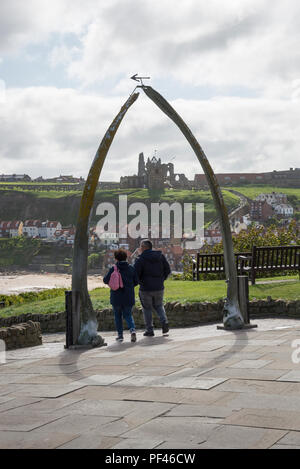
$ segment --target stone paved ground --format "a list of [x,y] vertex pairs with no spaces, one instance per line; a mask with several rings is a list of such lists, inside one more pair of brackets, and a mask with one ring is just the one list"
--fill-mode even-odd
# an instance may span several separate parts
[[230,332],[216,329],[216,325],[172,330],[169,336],[163,337],[158,329],[154,338],[144,338],[139,331],[137,344],[130,344],[128,334],[122,344],[115,343],[112,333],[104,334],[109,346],[99,349],[65,351],[63,346],[64,336],[60,334],[45,337],[43,346],[8,352],[6,364],[0,364],[0,448],[173,448],[300,448],[300,364],[292,362],[292,353],[300,358],[292,344],[298,338],[300,348],[300,322],[295,320],[255,320],[258,328],[245,331]]

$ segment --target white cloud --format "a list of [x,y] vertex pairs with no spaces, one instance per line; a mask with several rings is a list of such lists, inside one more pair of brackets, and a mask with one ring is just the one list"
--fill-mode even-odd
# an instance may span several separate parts
[[[291,0],[287,3],[280,0],[212,0],[189,0],[181,1],[159,0],[144,0],[140,3],[133,0],[87,0],[83,3],[79,0],[12,0],[0,2],[0,52],[4,56],[32,44],[38,44],[49,39],[54,32],[62,39],[54,45],[49,57],[50,65],[64,65],[70,77],[78,79],[85,86],[111,82],[111,88],[115,87],[115,94],[124,88],[124,80],[136,72],[145,73],[156,80],[172,78],[191,88],[204,85],[217,88],[217,94],[228,93],[228,90],[253,89],[260,95],[286,98],[295,95],[291,84],[300,77],[300,51],[298,45],[300,41],[299,17],[300,5],[297,0]],[[64,36],[71,32],[79,43],[80,48],[64,41]]]
[[[100,139],[133,86],[128,77],[137,72],[151,76],[153,85],[159,92],[161,82],[168,94],[168,83],[172,82],[172,95],[180,97],[178,89],[187,90],[191,99],[178,99],[173,103],[195,133],[216,171],[254,171],[278,169],[298,165],[299,141],[300,55],[299,2],[291,0],[287,3],[280,0],[188,0],[175,2],[168,0],[144,0],[140,2],[129,0],[65,0],[12,0],[0,2],[0,52],[3,59],[0,70],[4,70],[6,57],[30,54],[29,45],[47,44],[52,48],[47,57],[50,68],[56,67],[54,75],[61,73],[61,81],[66,69],[70,78],[78,80],[78,86],[86,92],[69,89],[58,89],[54,86],[40,88],[12,89],[7,85],[5,105],[0,107],[0,154],[3,172],[26,172],[34,176],[71,172],[85,177]],[[188,172],[189,178],[201,169],[192,152],[177,129],[145,96],[141,96],[122,124],[104,169],[103,178],[118,180],[120,175],[131,174],[137,171],[137,155],[141,150],[150,157],[156,148],[166,162],[173,156],[177,172]],[[200,87],[208,87],[215,98],[199,100]],[[89,85],[97,84],[100,96],[89,94]]]
[[131,0],[113,2],[91,21],[86,32],[81,36],[82,48],[82,55],[68,66],[69,76],[78,78],[87,85],[117,77],[121,80],[137,71],[148,74],[157,79],[161,78],[172,77],[190,86],[201,85],[215,86],[220,88],[237,87],[253,88],[264,94],[285,97],[291,81],[299,76],[300,51],[298,47],[300,36],[299,26],[295,18],[299,17],[300,7],[298,2],[290,0],[288,6],[279,0],[212,1],[208,2],[200,1],[171,2],[167,0],[135,2]]
[[86,24],[88,24],[97,13],[105,6],[105,2],[99,2],[96,0],[85,0],[84,4],[81,0],[8,0],[2,0],[0,3],[0,52],[4,55],[18,52],[28,45],[35,44],[48,39],[51,33],[68,33],[81,34]]
[[[28,173],[32,176],[47,175],[51,176],[68,173],[86,176],[98,145],[107,128],[126,98],[106,98],[85,94],[69,89],[41,88],[7,90],[5,105],[0,108],[0,141],[1,173]],[[189,100],[176,100],[172,104],[186,121],[204,149],[215,171],[219,172],[236,171],[269,171],[298,165],[298,154],[300,135],[300,112],[299,101],[228,98],[217,98],[203,101]],[[152,156],[155,149],[165,162],[176,156],[174,161],[176,172],[184,172],[192,179],[195,172],[202,172],[199,163],[182,135],[173,123],[142,93],[138,100],[128,112],[121,125],[104,166],[102,180],[118,180],[121,175],[136,173],[138,152],[144,151],[145,156]]]

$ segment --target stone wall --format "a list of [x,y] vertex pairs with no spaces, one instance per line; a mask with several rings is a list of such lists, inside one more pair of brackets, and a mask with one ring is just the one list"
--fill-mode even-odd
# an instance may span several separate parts
[[0,328],[0,339],[4,341],[6,345],[6,350],[10,350],[20,348],[42,345],[42,337],[40,324],[38,322],[28,321],[28,322],[15,325],[8,327]]
[[[223,315],[222,312],[224,303],[221,299],[218,303],[206,302],[183,303],[175,302],[166,303],[165,306],[169,321],[170,327],[190,327],[212,322],[222,322]],[[268,300],[254,300],[250,302],[250,318],[279,317],[300,318],[300,300],[291,301],[281,300],[273,300],[269,298]],[[0,327],[8,327],[14,324],[22,323],[30,321],[39,322],[43,333],[64,332],[66,320],[65,312],[44,315],[46,314],[25,314],[15,317],[0,318]],[[99,324],[99,331],[111,330],[115,330],[114,317],[111,309],[107,308],[97,312],[97,317]],[[137,329],[144,328],[143,314],[140,308],[134,307],[133,314]],[[154,316],[154,325],[157,327],[161,326],[155,313]]]

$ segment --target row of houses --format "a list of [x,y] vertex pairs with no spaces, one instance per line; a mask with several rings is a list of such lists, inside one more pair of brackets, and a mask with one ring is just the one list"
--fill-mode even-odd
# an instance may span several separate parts
[[251,220],[256,221],[265,221],[274,215],[285,218],[289,218],[293,216],[294,212],[292,205],[288,203],[287,194],[281,193],[271,192],[273,193],[262,193],[257,196],[255,200],[251,202],[250,207],[250,216]]
[[3,182],[42,182],[65,183],[82,183],[86,181],[81,177],[75,177],[71,175],[60,175],[59,177],[49,178],[45,178],[45,179],[41,176],[35,179],[32,179],[29,175],[25,174],[0,174],[0,181]]
[[60,222],[56,221],[52,221],[28,220],[22,221],[18,220],[16,221],[0,221],[0,237],[9,237],[24,236],[32,238],[52,238],[57,230],[61,230],[62,226]]

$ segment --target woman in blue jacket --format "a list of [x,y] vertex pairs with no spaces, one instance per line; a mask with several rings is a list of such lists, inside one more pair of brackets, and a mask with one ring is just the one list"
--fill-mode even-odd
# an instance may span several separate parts
[[[118,335],[116,340],[123,341],[123,316],[126,321],[131,334],[131,342],[136,342],[136,337],[135,324],[132,315],[132,309],[135,303],[135,293],[134,288],[138,283],[138,279],[135,270],[127,261],[127,252],[121,249],[115,251],[114,256],[117,262],[116,263],[118,269],[121,275],[123,283],[123,287],[116,290],[111,289],[110,296],[110,301],[112,305],[115,317],[115,322]],[[109,284],[111,275],[114,270],[113,266],[108,272],[103,279],[104,284]]]

